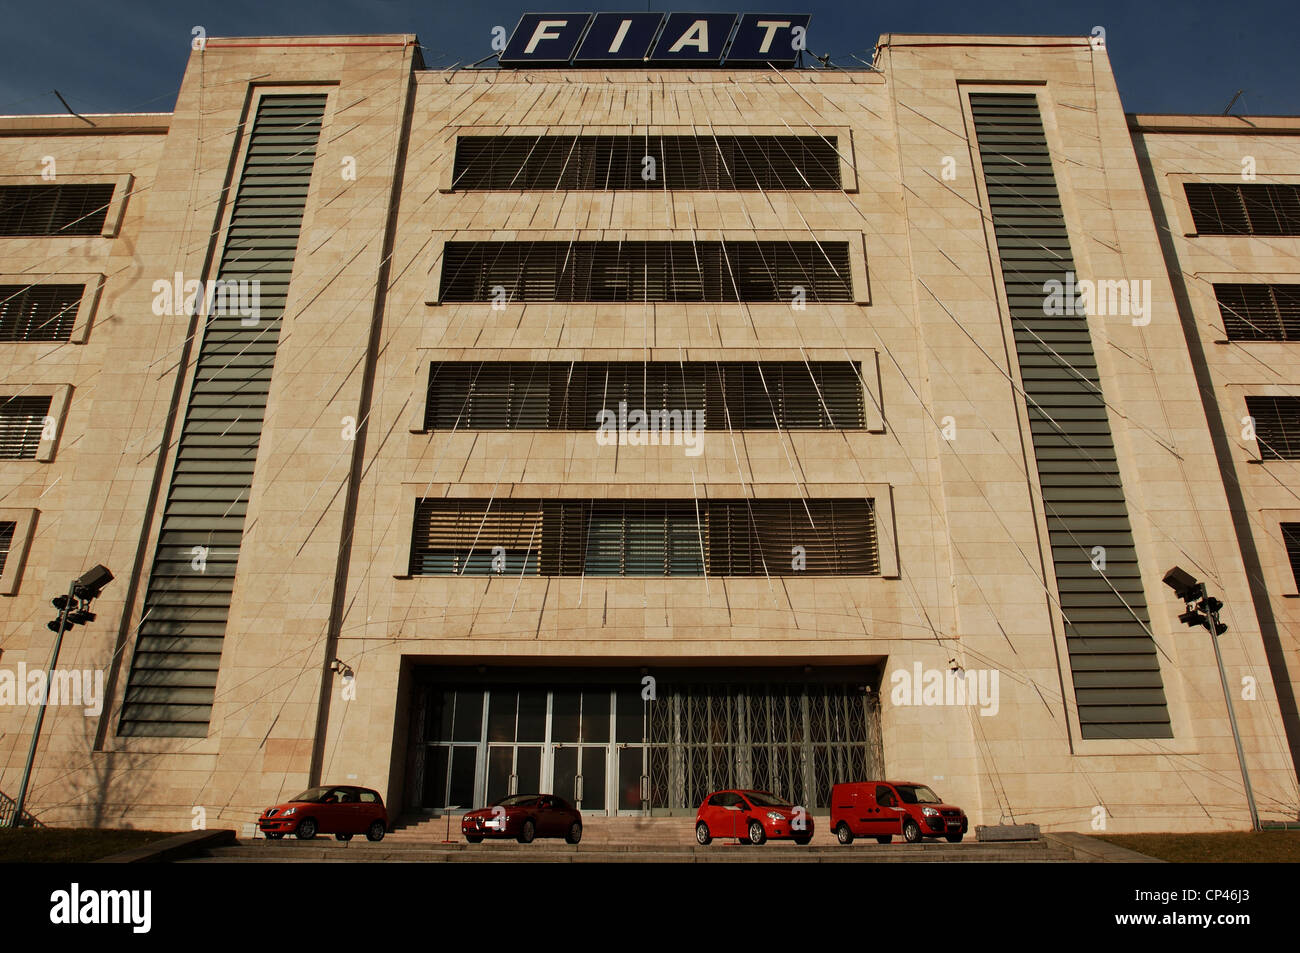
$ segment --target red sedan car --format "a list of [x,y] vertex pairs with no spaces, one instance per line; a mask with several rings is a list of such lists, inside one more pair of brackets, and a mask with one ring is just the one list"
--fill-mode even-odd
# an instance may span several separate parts
[[743,843],[762,844],[768,839],[790,839],[801,845],[809,844],[814,834],[814,821],[803,808],[795,806],[769,792],[748,790],[723,790],[709,795],[697,810],[696,841],[703,846],[709,844],[714,837],[735,838]]
[[258,821],[258,827],[267,838],[277,840],[292,832],[298,839],[312,839],[317,833],[334,834],[339,841],[348,841],[356,834],[364,833],[371,842],[381,841],[387,832],[388,818],[382,799],[376,791],[353,786],[325,786],[306,790],[289,801],[264,810]]
[[582,836],[582,818],[578,809],[564,799],[554,795],[532,794],[517,794],[498,801],[488,807],[469,812],[462,818],[462,833],[470,844],[481,843],[485,837],[498,838],[513,837],[521,843],[529,843],[538,837],[562,837],[570,844],[578,844]]

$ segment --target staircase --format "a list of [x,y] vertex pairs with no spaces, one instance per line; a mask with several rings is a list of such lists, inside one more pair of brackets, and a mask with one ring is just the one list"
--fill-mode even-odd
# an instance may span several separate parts
[[825,827],[823,817],[811,844],[803,847],[785,841],[753,846],[716,838],[707,848],[695,843],[693,817],[585,818],[581,845],[569,845],[560,839],[538,840],[526,846],[509,839],[469,845],[459,833],[460,814],[450,817],[404,817],[380,844],[358,839],[343,844],[324,834],[310,841],[242,840],[235,846],[210,849],[190,862],[509,862],[607,863],[612,862],[702,863],[727,862],[833,863],[1074,862],[1077,856],[1067,846],[1047,840],[1009,843],[977,843],[972,836],[960,845],[937,841],[881,845],[863,838],[848,846],[840,845]]

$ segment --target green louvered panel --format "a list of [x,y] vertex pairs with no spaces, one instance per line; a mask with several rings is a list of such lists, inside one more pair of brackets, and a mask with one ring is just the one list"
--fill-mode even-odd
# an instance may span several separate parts
[[[163,513],[160,539],[150,575],[119,730],[122,735],[204,737],[208,730],[245,519],[276,350],[326,99],[325,95],[266,96],[259,104],[216,277],[224,282],[258,281],[258,294],[229,299],[232,306],[258,307],[257,323],[245,325],[243,311],[210,316],[206,321],[189,402],[176,449],[176,462]],[[202,572],[195,568],[195,547],[207,550]]]
[[[1093,348],[1085,314],[1046,314],[1044,282],[1066,282],[1066,274],[1075,270],[1048,147],[1034,94],[972,94],[971,106],[1006,291],[1016,349],[1027,398],[1028,415],[1039,475],[1083,738],[1160,738],[1172,736],[1156,649],[1148,633],[1149,617]],[[1105,569],[1094,566],[1094,547],[1104,547]]]

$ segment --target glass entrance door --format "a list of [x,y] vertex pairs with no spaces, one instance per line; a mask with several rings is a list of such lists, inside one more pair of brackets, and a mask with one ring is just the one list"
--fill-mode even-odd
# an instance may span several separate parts
[[552,691],[550,702],[548,761],[550,792],[573,802],[582,812],[602,814],[608,812],[609,796],[613,693],[608,689],[575,689]]

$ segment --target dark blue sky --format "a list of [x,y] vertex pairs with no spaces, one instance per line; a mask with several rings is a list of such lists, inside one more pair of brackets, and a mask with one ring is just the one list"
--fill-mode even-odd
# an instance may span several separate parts
[[1186,3],[1054,0],[928,0],[899,3],[864,3],[859,0],[768,2],[631,3],[619,0],[584,3],[418,0],[179,0],[168,3],[131,0],[8,3],[0,48],[0,113],[38,113],[63,111],[51,90],[58,89],[79,112],[170,111],[188,54],[192,26],[202,25],[209,36],[229,36],[417,32],[431,64],[444,65],[488,55],[492,26],[502,25],[511,31],[522,11],[651,9],[812,12],[809,49],[849,64],[852,51],[868,59],[878,37],[885,32],[1088,35],[1094,25],[1102,25],[1125,107],[1130,112],[1221,113],[1237,89],[1245,90],[1233,113],[1300,114],[1300,5],[1294,0],[1196,0]]

